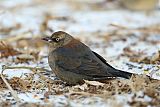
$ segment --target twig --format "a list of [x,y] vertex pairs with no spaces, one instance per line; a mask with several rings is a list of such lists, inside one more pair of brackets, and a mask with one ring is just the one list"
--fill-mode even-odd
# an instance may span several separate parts
[[96,94],[85,92],[77,92],[71,91],[70,90],[69,95],[80,95],[91,96],[95,96]]
[[110,26],[111,26],[121,29],[127,30],[130,29],[126,27],[121,25],[111,23]]
[[3,64],[2,69],[3,69],[2,74],[4,70],[7,69],[28,69],[37,74],[44,80],[48,79],[43,75],[38,72],[36,72],[36,70],[43,71],[50,71],[44,68],[30,67],[23,66],[17,67],[11,67],[4,65]]
[[40,77],[45,83],[46,85],[47,83],[45,80],[49,79],[47,78],[43,75],[38,72],[37,71],[37,70],[42,71],[50,71],[44,68],[30,67],[23,66],[17,67],[11,67],[4,65],[3,64],[2,69],[3,69],[2,74],[4,70],[7,69],[28,69],[32,71],[34,73],[35,73],[40,76]]
[[112,26],[121,30],[134,31],[138,31],[143,33],[147,33],[151,32],[158,33],[160,32],[160,29],[156,27],[154,28],[155,27],[151,28],[146,27],[144,28],[129,28],[121,25],[115,24],[114,25],[113,23],[109,25]]
[[17,94],[13,89],[5,78],[4,79],[3,72],[4,70],[2,68],[1,77],[2,79],[8,88],[11,92],[12,95],[17,103],[21,102],[20,101],[20,100]]
[[[22,34],[18,35],[14,36],[15,37],[1,39],[1,41],[11,42],[16,41],[22,38],[28,38],[28,35]],[[39,35],[34,35],[34,37],[33,38],[39,37],[37,36]]]
[[32,67],[21,66],[19,67],[13,67],[12,65],[12,67],[4,65],[1,67],[5,70],[6,69],[26,69],[33,70],[46,71],[50,71],[44,68]]

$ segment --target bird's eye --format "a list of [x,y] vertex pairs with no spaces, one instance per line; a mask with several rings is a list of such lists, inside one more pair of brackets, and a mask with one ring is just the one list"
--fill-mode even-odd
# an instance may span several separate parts
[[56,38],[57,43],[60,39],[58,38]]

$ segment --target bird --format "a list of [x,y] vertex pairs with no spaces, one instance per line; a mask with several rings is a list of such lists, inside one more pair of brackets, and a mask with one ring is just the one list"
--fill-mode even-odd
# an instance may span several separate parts
[[71,85],[81,84],[84,83],[84,80],[95,81],[107,80],[109,78],[116,77],[120,77],[128,79],[131,78],[132,74],[132,73],[127,72],[116,69],[109,65],[105,59],[97,53],[93,51],[86,45],[69,34],[63,31],[56,31],[58,32],[54,32],[50,37],[47,37],[41,38],[49,43],[49,47],[48,62],[50,67],[57,77],[68,84]]

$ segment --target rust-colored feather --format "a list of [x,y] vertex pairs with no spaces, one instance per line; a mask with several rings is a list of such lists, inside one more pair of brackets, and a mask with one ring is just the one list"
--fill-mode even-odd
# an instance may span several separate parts
[[77,39],[73,39],[67,44],[63,46],[66,48],[75,48],[79,43],[80,45],[80,41],[76,40]]

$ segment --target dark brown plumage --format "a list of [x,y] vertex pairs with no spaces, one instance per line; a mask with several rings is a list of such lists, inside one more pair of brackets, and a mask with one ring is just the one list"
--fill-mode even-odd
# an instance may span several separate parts
[[121,71],[114,68],[107,63],[105,59],[95,52],[94,52],[87,46],[81,42],[75,39],[70,35],[69,34],[62,31],[58,31],[58,32],[53,33],[51,37],[47,37],[43,39],[49,42],[50,52],[48,58],[49,65],[53,71],[56,75],[58,77],[69,84],[75,84],[82,83],[84,79],[89,80],[98,80],[96,81],[108,79],[110,77],[117,77],[130,78],[132,74],[127,72]]

